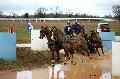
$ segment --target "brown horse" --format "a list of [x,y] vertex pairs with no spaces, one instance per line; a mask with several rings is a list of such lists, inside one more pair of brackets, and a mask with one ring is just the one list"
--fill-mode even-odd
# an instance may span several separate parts
[[52,39],[53,35],[52,32],[47,28],[45,28],[41,27],[40,33],[40,37],[38,38],[42,39],[46,36],[48,41],[47,45],[48,43],[48,49],[49,47],[52,57],[52,63],[54,63],[54,54],[56,51],[57,55],[57,60],[60,60],[59,53],[60,48],[61,50],[60,44],[55,41],[53,37]]
[[51,31],[53,35],[53,39],[58,43],[60,48],[64,49],[65,53],[65,59],[66,61],[66,57],[70,59],[69,54],[71,54],[72,59],[73,57],[73,50],[70,49],[72,49],[70,41],[71,41],[70,36],[66,36],[62,31],[54,26],[51,30]]
[[88,40],[88,36],[84,28],[84,26],[81,26],[80,30],[81,36],[85,38],[86,40],[87,42]]
[[[83,25],[81,25],[80,29],[80,33],[78,33],[77,37],[79,37],[80,47],[81,45],[81,51],[86,52],[87,52],[88,55],[90,55],[90,53],[88,45],[88,37],[87,33],[86,33]],[[75,36],[74,38],[76,38]]]
[[82,34],[78,34],[77,38],[75,35],[75,37],[73,36],[65,35],[61,30],[56,28],[57,27],[53,27],[51,31],[52,31],[54,37],[53,37],[57,42],[61,44],[60,47],[64,49],[65,53],[65,61],[67,56],[69,59],[69,53],[72,59],[73,59],[74,50],[75,51],[80,52],[82,50],[88,53],[89,55],[88,51],[87,42],[81,35]]
[[95,48],[99,55],[100,57],[100,54],[98,50],[98,48],[101,48],[103,54],[104,54],[103,49],[102,41],[101,38],[96,34],[98,33],[94,31],[96,30],[89,31],[91,32],[90,40],[92,41],[92,44],[94,44],[94,48]]
[[95,53],[94,44],[91,43],[91,41],[90,37],[88,37],[87,33],[85,31],[84,26],[81,26],[81,31],[80,32],[82,37],[84,37],[87,42],[88,48],[91,54]]

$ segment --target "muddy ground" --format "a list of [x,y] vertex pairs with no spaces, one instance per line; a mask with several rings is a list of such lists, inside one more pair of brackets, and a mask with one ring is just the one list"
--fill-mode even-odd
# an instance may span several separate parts
[[[43,52],[37,51],[31,51],[30,48],[18,48],[16,49],[17,51],[17,59],[14,61],[10,61],[0,60],[0,73],[8,71],[17,72],[15,71],[30,70],[34,70],[44,68],[46,68],[51,65],[51,53],[50,55],[49,51],[41,51]],[[94,66],[97,67],[98,70],[97,70],[96,74],[102,76],[100,75],[107,72],[111,73],[112,71],[111,72],[112,61],[112,57],[111,53],[109,53],[105,51],[105,54],[102,54],[100,51],[101,56],[97,55],[99,54],[94,54],[90,56],[84,56],[79,53],[75,53],[74,56],[74,63],[76,63],[76,65],[75,65],[69,60],[68,60],[66,65],[67,65],[68,70],[64,72],[66,76],[65,75],[65,79],[68,79],[77,78],[77,79],[81,77],[79,73],[82,72],[80,68],[84,69],[88,69],[86,70],[93,68]],[[60,64],[65,66],[63,61],[64,59],[64,54],[63,49],[61,53],[62,54],[60,54],[62,62],[59,62],[59,63],[56,61],[55,60],[56,64]],[[112,79],[120,79],[120,77],[112,77]],[[84,71],[87,72],[84,74],[88,73],[90,73],[92,72]],[[74,73],[72,72],[75,71]],[[71,75],[73,76],[70,76]]]
[[[16,56],[17,56],[15,61],[6,61],[1,59],[0,62],[1,66],[0,64],[0,71],[7,70],[13,71],[27,69],[31,69],[45,67],[51,64],[51,55],[49,51],[31,51],[31,49],[29,48],[18,48],[16,49],[17,53]],[[109,53],[102,54],[102,52],[100,57],[98,54],[94,54],[88,57],[89,56],[84,56],[78,53],[77,53],[75,54],[74,55],[74,59],[75,63],[79,64],[84,63],[91,63],[95,64],[99,63],[103,63],[103,62],[108,60],[111,61],[111,54]],[[60,56],[62,61],[64,61],[64,53],[61,53]],[[60,62],[61,64],[64,62]],[[57,61],[54,62],[58,63]]]
[[0,71],[5,71],[3,70],[7,71],[7,70],[11,71],[26,70],[32,69],[35,68],[45,67],[45,66],[50,64],[51,60],[50,57],[50,53],[49,53],[46,51],[41,51],[43,52],[37,51],[31,51],[31,48],[17,48],[16,51],[16,60],[12,61],[6,61],[1,59],[0,62]]

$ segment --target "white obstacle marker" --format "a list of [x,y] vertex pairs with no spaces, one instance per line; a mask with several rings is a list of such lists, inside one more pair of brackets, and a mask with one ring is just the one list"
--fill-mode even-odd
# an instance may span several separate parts
[[40,39],[39,36],[40,38],[40,30],[31,30],[31,50],[37,51],[35,50],[43,51],[48,50],[48,48],[47,41],[48,43],[47,38]]
[[112,43],[112,75],[115,76],[120,76],[120,42],[116,42],[114,40]]
[[120,36],[115,36],[115,40],[119,42],[120,42]]

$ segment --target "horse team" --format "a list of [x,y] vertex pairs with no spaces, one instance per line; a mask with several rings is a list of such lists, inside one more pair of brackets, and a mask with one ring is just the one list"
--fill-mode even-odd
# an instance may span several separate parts
[[98,33],[94,31],[96,30],[89,31],[91,32],[91,36],[88,37],[87,33],[85,31],[84,26],[81,26],[80,31],[79,33],[72,32],[70,35],[67,35],[62,31],[54,26],[51,30],[47,28],[49,27],[47,26],[42,26],[40,32],[40,37],[38,38],[43,39],[45,37],[47,37],[48,43],[47,42],[48,46],[48,49],[49,47],[52,57],[52,63],[54,63],[54,59],[55,59],[54,55],[56,52],[57,56],[57,60],[59,61],[60,60],[59,51],[62,49],[64,49],[65,55],[65,62],[67,59],[71,59],[71,62],[73,62],[73,58],[74,58],[73,56],[74,52],[80,53],[86,55],[90,56],[90,54],[97,53],[98,53],[100,57],[100,54],[98,48],[101,48],[103,54],[104,54],[103,49],[103,47],[102,42],[100,38],[97,34]]

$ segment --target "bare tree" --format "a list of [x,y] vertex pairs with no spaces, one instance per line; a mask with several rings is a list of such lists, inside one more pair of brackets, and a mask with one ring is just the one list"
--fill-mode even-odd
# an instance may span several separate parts
[[12,12],[12,18],[17,18],[18,15],[16,13]]
[[36,10],[35,16],[37,17],[44,18],[45,18],[47,9],[43,7],[39,8]]
[[0,18],[4,17],[3,16],[3,12],[1,10],[0,12]]
[[57,5],[55,8],[55,18],[60,18],[62,14],[62,12]]
[[120,21],[120,5],[115,5],[113,7],[112,5],[113,14],[114,12],[114,17]]
[[68,18],[71,18],[73,14],[74,13],[70,10],[69,10],[66,12],[68,16]]

